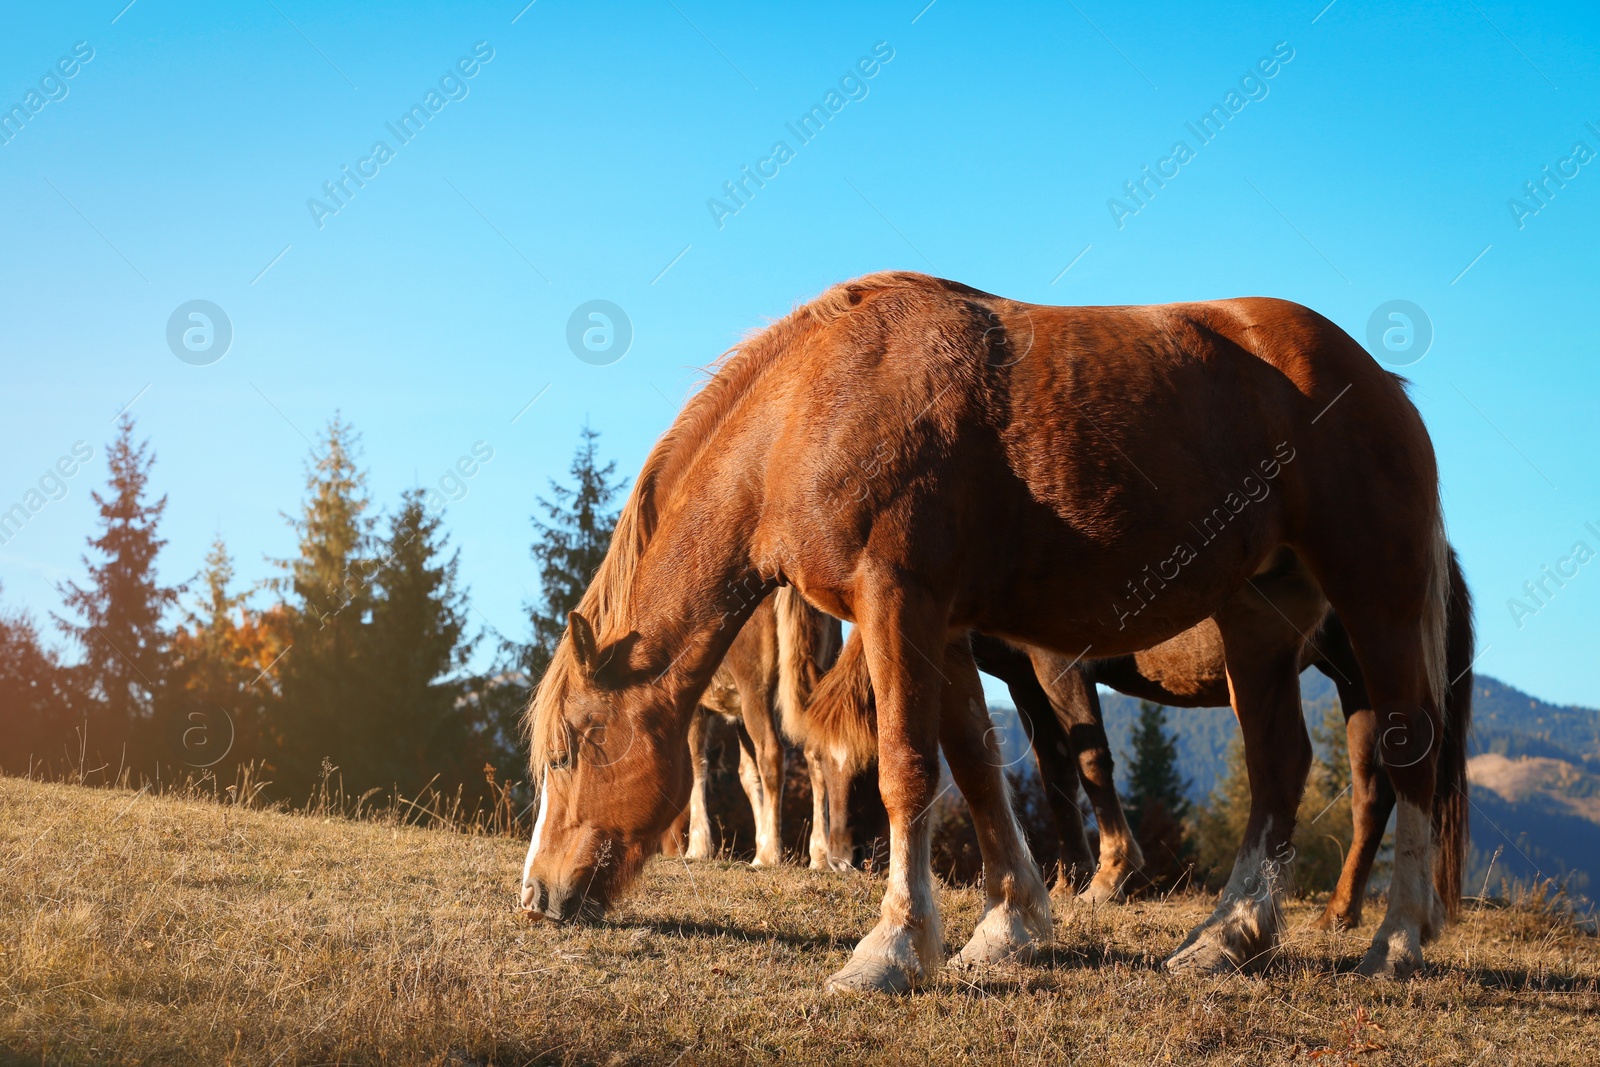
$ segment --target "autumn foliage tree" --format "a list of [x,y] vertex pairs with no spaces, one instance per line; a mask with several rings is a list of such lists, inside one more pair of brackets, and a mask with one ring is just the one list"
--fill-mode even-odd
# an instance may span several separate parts
[[249,605],[249,592],[234,590],[234,565],[223,541],[218,536],[207,553],[197,585],[198,599],[172,636],[172,653],[166,702],[169,706],[168,746],[179,763],[195,768],[231,767],[260,758],[269,749],[267,707],[272,691],[265,678],[267,669],[285,647],[281,611],[254,612]]
[[62,769],[81,753],[75,738],[81,702],[70,688],[71,677],[54,652],[42,643],[36,624],[27,613],[19,610],[0,613],[0,771],[23,774],[40,765]]

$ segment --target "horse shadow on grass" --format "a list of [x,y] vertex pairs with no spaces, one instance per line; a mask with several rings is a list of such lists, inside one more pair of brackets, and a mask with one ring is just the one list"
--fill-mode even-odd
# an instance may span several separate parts
[[609,924],[618,929],[647,931],[665,937],[693,938],[710,940],[723,938],[764,945],[776,942],[793,948],[822,951],[853,947],[853,940],[825,934],[810,935],[779,929],[749,928],[726,923],[680,919],[651,919],[633,918]]

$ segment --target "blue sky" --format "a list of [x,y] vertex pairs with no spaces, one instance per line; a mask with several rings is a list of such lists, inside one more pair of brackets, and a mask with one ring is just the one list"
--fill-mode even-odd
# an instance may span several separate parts
[[[1405,368],[1440,453],[1448,521],[1478,599],[1482,670],[1551,700],[1600,705],[1600,560],[1577,564],[1575,541],[1600,551],[1596,245],[1600,207],[1600,154],[1600,16],[1592,5],[1463,0],[1418,3],[1194,4],[933,4],[736,6],[689,0],[602,4],[311,4],[298,0],[210,4],[117,0],[12,11],[0,43],[0,108],[27,111],[0,147],[0,324],[5,407],[0,423],[0,511],[19,501],[81,439],[96,456],[0,550],[4,600],[42,615],[58,606],[53,584],[77,575],[113,418],[128,405],[158,453],[154,487],[170,496],[162,571],[174,581],[194,573],[212,536],[223,535],[248,581],[294,545],[281,513],[299,506],[308,442],[337,410],[362,432],[375,500],[389,506],[408,485],[434,485],[480,441],[494,450],[446,513],[480,619],[516,635],[536,578],[527,553],[534,496],[565,469],[584,421],[602,431],[603,451],[631,473],[712,358],[742,335],[839,279],[882,268],[925,269],[1012,297],[1048,303],[1138,303],[1270,293],[1311,305],[1364,341],[1373,312],[1398,299],[1422,309],[1433,334],[1427,355]],[[167,344],[168,318],[192,299],[222,307],[234,333],[226,356],[205,366],[179,360]],[[622,307],[633,329],[626,356],[603,366],[577,359],[567,341],[569,317],[591,299]],[[434,90],[438,109],[407,143],[387,128]],[[839,109],[805,144],[786,124],[830,102]],[[322,191],[348,167],[371,176],[339,205]],[[773,175],[737,204],[723,190],[748,167]],[[1573,574],[1531,600],[1523,587],[1563,561]],[[1227,120],[1204,141],[1191,128],[1216,105]]]

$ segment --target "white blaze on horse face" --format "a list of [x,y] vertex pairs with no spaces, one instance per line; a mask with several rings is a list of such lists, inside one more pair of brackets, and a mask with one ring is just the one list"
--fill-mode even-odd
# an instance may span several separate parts
[[548,768],[541,781],[539,810],[533,830],[530,845],[525,862],[522,883],[525,895],[530,885],[532,869],[540,846],[542,834],[549,808]]

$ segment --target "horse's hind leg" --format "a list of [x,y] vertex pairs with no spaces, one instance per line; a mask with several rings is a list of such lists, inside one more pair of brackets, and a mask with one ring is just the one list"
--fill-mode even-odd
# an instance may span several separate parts
[[1077,754],[1079,778],[1094,810],[1100,833],[1098,866],[1090,883],[1077,898],[1088,903],[1115,903],[1125,899],[1124,888],[1143,866],[1143,853],[1127,821],[1114,784],[1114,763],[1104,725],[1103,713],[1093,681],[1068,658],[1044,649],[1029,649],[1038,682],[1047,693],[1057,720]]
[[[1422,945],[1442,927],[1446,913],[1433,881],[1434,832],[1431,817],[1442,728],[1439,702],[1448,684],[1444,677],[1449,585],[1449,548],[1434,516],[1398,513],[1363,517],[1367,525],[1340,538],[1336,529],[1306,557],[1348,634],[1371,699],[1379,758],[1397,797],[1394,868],[1386,911],[1358,971],[1367,976],[1407,977],[1422,965]],[[1382,553],[1367,551],[1375,540],[1385,547]]]
[[999,746],[983,700],[982,686],[965,637],[947,647],[944,661],[946,677],[940,716],[940,740],[953,778],[971,810],[983,860],[986,901],[984,914],[970,940],[952,963],[970,968],[1028,955],[1051,940],[1049,897],[1016,819]]
[[1364,975],[1407,977],[1422,965],[1421,947],[1444,926],[1443,904],[1434,887],[1432,873],[1434,838],[1431,816],[1441,724],[1426,683],[1419,629],[1415,622],[1355,619],[1342,612],[1357,650],[1363,658],[1364,673],[1372,695],[1372,740],[1381,769],[1376,769],[1373,837],[1381,836],[1384,827],[1377,821],[1387,794],[1397,801],[1394,868],[1385,916],[1359,969]]
[[1054,710],[1048,695],[1040,685],[1027,653],[998,639],[976,634],[972,635],[972,651],[979,670],[1005,681],[1038,762],[1041,784],[1054,817],[1059,845],[1056,881],[1051,893],[1066,900],[1086,886],[1096,867],[1078,801],[1080,784],[1076,753]]
[[751,802],[756,826],[756,851],[753,864],[759,866],[776,866],[782,861],[781,808],[785,749],[775,721],[772,686],[740,685],[743,735],[751,743],[741,751],[740,776]]
[[1059,847],[1056,863],[1057,871],[1053,895],[1068,899],[1087,886],[1095,870],[1095,857],[1090,847],[1082,812],[1079,806],[1080,784],[1077,758],[1066,733],[1057,720],[1048,698],[1036,683],[1031,687],[1009,686],[1014,703],[1029,730],[1043,788],[1055,822]]
[[1351,780],[1353,838],[1336,886],[1316,925],[1323,929],[1352,929],[1360,925],[1369,875],[1396,800],[1389,779],[1377,763],[1377,733],[1374,712],[1359,668],[1341,622],[1331,616],[1327,626],[1316,638],[1317,666],[1335,682],[1346,723]]
[[1294,855],[1291,843],[1297,810],[1312,761],[1312,749],[1301,712],[1299,686],[1300,639],[1258,589],[1247,588],[1216,618],[1224,641],[1230,694],[1242,731],[1251,802],[1247,825],[1231,876],[1211,917],[1195,929],[1166,963],[1168,970],[1210,973],[1234,970],[1260,958],[1274,947],[1281,920],[1287,865]]
[[829,870],[829,838],[828,803],[829,797],[828,778],[824,761],[826,757],[819,747],[807,744],[804,751],[811,788],[812,804],[812,820],[808,843],[809,865],[812,870]]
[[849,825],[848,804],[851,776],[830,757],[823,747],[808,745],[805,752],[812,787],[813,809],[813,822],[809,839],[810,865],[812,869],[842,871],[854,870],[854,857]]
[[[1353,834],[1350,848],[1335,888],[1317,926],[1323,929],[1353,929],[1361,924],[1366,890],[1372,867],[1397,799],[1390,781],[1378,761],[1379,730],[1369,701],[1365,706],[1359,704],[1346,723],[1351,772]],[[1342,703],[1345,686],[1340,682]]]
[[688,843],[684,856],[693,859],[709,858],[713,852],[712,838],[706,800],[707,766],[706,748],[710,713],[698,706],[690,717],[688,740],[692,771],[692,784],[688,814]]
[[829,869],[841,872],[855,870],[855,861],[849,814],[849,801],[853,775],[821,747],[807,749],[806,754],[813,784],[814,822],[811,835],[811,865],[813,869]]

